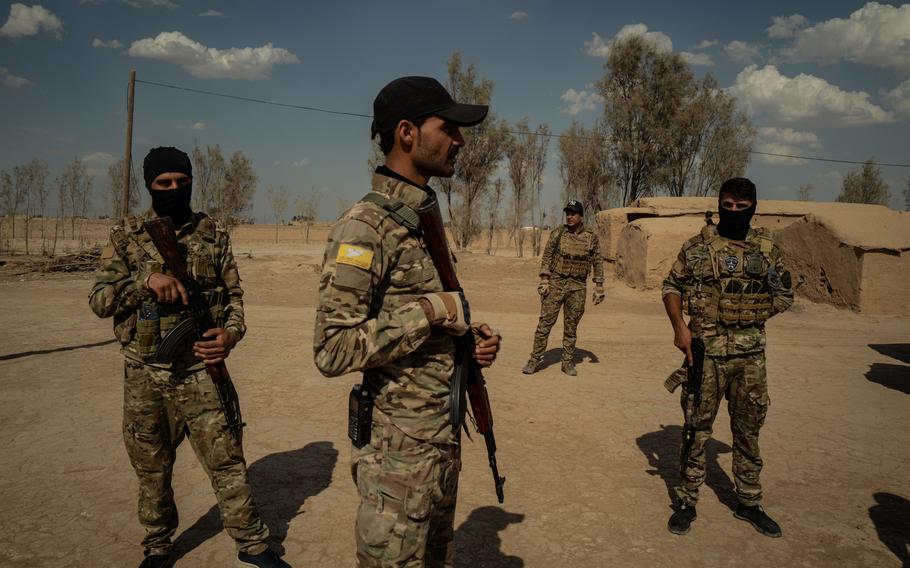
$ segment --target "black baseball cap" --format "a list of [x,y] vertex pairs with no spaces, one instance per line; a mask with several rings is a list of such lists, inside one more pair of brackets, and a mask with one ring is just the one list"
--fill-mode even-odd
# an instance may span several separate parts
[[584,211],[583,205],[579,201],[575,200],[569,200],[563,210],[566,212],[571,212],[583,215]]
[[488,105],[481,105],[456,103],[444,87],[436,80],[429,77],[409,76],[395,79],[384,87],[375,98],[373,104],[374,114],[371,130],[371,137],[394,129],[400,120],[414,120],[431,115],[435,115],[461,126],[473,126],[483,121],[488,112]]

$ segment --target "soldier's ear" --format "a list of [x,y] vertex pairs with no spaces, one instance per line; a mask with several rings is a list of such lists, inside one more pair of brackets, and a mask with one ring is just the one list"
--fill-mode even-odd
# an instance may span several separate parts
[[411,122],[407,120],[400,120],[396,126],[395,131],[395,137],[403,150],[408,151],[412,148],[416,140],[416,126]]

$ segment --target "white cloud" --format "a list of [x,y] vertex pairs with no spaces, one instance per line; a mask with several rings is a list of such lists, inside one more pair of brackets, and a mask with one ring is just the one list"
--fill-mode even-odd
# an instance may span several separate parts
[[781,51],[781,57],[787,62],[810,62],[829,64],[842,60],[863,64],[900,69],[910,69],[910,3],[898,7],[870,2],[851,14],[848,19],[835,18],[795,32],[793,44]]
[[715,63],[710,55],[706,53],[693,53],[684,51],[679,53],[685,61],[691,65],[696,66],[713,66]]
[[160,60],[179,65],[196,77],[205,78],[260,79],[267,77],[274,65],[295,63],[299,62],[298,58],[288,50],[274,47],[271,43],[258,47],[231,48],[223,50],[207,47],[189,38],[180,32],[161,32],[156,38],[146,38],[133,42],[128,52],[132,57],[143,57]]
[[21,88],[32,83],[27,79],[13,75],[4,67],[0,67],[0,81],[4,86],[12,88]]
[[[806,149],[817,149],[821,147],[817,135],[811,132],[795,130],[791,128],[767,127],[758,127],[755,151],[777,154],[796,155],[806,155]],[[809,162],[803,159],[778,156],[759,155],[759,159],[769,164],[792,165],[802,165]]]
[[718,40],[708,40],[706,39],[696,44],[695,49],[701,50],[709,48],[714,46],[718,44]]
[[[179,5],[170,0],[118,0],[121,2],[134,8],[153,7],[164,7],[170,9],[175,9],[179,7]],[[109,2],[109,0],[80,0],[81,4],[101,5]]]
[[96,48],[122,49],[124,47],[122,43],[115,39],[107,42],[95,37],[91,45]]
[[576,115],[581,112],[595,110],[604,102],[602,96],[595,91],[593,84],[588,84],[581,92],[571,88],[564,93],[560,97],[568,106],[562,109],[561,112],[572,115]]
[[906,119],[910,119],[910,78],[893,89],[883,93],[884,100],[890,107],[896,115]]
[[730,60],[734,62],[743,63],[750,63],[760,58],[760,51],[758,47],[750,43],[737,40],[735,40],[724,46],[724,50]]
[[791,78],[781,74],[775,66],[768,65],[760,69],[755,65],[749,65],[740,72],[729,91],[754,115],[767,115],[770,119],[785,122],[805,122],[810,121],[838,125],[876,124],[893,121],[893,115],[871,102],[868,93],[845,91],[823,79],[811,75],[801,74]]
[[115,159],[114,156],[109,153],[105,152],[93,152],[82,157],[82,161],[86,164],[90,164],[101,165],[113,163]]
[[305,157],[300,160],[294,161],[291,163],[291,167],[295,168],[304,167],[308,166],[310,163],[310,159],[307,157]]
[[765,30],[770,38],[789,38],[793,37],[803,28],[807,25],[808,21],[804,16],[797,14],[784,17],[782,16],[774,17],[772,25]]
[[523,11],[514,11],[508,18],[508,19],[513,20],[521,20],[526,19],[530,16],[525,12]]
[[207,126],[205,123],[201,122],[195,122],[189,127],[193,130],[205,130]]
[[596,32],[592,34],[592,39],[584,44],[586,53],[592,56],[605,58],[609,56],[609,52],[611,47],[615,42],[622,41],[635,36],[641,36],[645,42],[650,43],[658,52],[668,52],[673,50],[672,40],[664,32],[654,31],[649,31],[646,25],[642,23],[624,25],[614,37],[607,41]]
[[200,17],[214,17],[221,18],[225,17],[223,13],[214,9],[210,9],[197,15]]
[[10,14],[8,20],[0,29],[0,36],[15,38],[35,35],[41,30],[53,34],[59,39],[63,30],[63,24],[59,18],[40,5],[29,7],[20,3],[13,3],[10,8]]

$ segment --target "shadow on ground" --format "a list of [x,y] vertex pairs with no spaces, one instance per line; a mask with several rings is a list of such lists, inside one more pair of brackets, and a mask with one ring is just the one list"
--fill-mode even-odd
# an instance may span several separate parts
[[[561,363],[562,347],[548,350],[544,353],[540,364],[538,370],[542,370],[548,368],[549,366]],[[600,362],[599,358],[596,354],[584,349],[576,348],[573,358],[573,362],[577,365],[584,362],[595,364]]]
[[[279,555],[284,555],[283,542],[287,535],[289,524],[298,515],[303,513],[299,510],[308,498],[316,495],[329,486],[338,456],[338,452],[330,441],[311,442],[298,450],[275,453],[264,457],[249,466],[249,475],[255,501],[262,517],[270,530],[269,542]],[[175,561],[218,534],[222,529],[219,510],[216,505],[178,536],[174,543],[172,554]]]
[[473,510],[468,517],[457,529],[454,537],[455,555],[455,567],[460,568],[522,568],[526,565],[520,557],[503,554],[501,548],[502,541],[498,533],[506,529],[509,525],[521,523],[525,516],[517,513],[509,513],[496,506],[485,506]]
[[869,344],[870,348],[886,356],[891,357],[906,364],[902,365],[889,363],[873,363],[866,375],[867,380],[881,385],[887,388],[901,392],[905,394],[910,394],[910,344]]
[[910,503],[907,499],[894,494],[883,492],[873,494],[876,504],[869,508],[868,514],[874,525],[879,538],[882,542],[902,563],[903,567],[910,567],[910,554],[907,547],[910,546]]
[[12,360],[25,357],[77,350],[86,349],[108,345],[117,342],[116,338],[103,341],[79,345],[67,346],[49,349],[28,351],[17,353],[2,355],[0,355],[0,361]]
[[[664,481],[671,503],[677,500],[675,489],[680,484],[679,455],[682,438],[682,427],[676,425],[666,426],[662,425],[660,430],[642,435],[636,441],[639,448],[645,456],[651,469],[646,470],[647,474],[660,476]],[[732,510],[736,509],[738,502],[733,482],[723,470],[718,462],[718,455],[732,451],[731,447],[724,443],[712,439],[707,442],[705,449],[706,459],[706,478],[705,483],[717,496],[718,500]]]

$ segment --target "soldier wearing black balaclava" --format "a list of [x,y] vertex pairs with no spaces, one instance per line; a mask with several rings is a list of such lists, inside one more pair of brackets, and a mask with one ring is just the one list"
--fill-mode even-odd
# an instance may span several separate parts
[[[682,403],[687,425],[694,430],[681,464],[681,483],[676,489],[677,500],[667,528],[675,534],[686,534],[695,519],[699,488],[706,478],[704,445],[711,438],[713,424],[723,398],[727,398],[733,439],[733,473],[739,504],[734,514],[764,534],[773,537],[782,536],[781,528],[762,508],[763,491],[759,479],[763,464],[758,445],[759,431],[764,423],[769,404],[765,359],[765,321],[793,305],[793,293],[790,275],[783,264],[780,251],[767,229],[750,227],[756,208],[756,187],[747,178],[733,178],[723,183],[719,191],[719,222],[715,227],[710,218],[700,233],[685,243],[662,287],[663,301],[674,331],[674,343],[685,355],[684,365],[668,378],[664,386],[672,392],[682,384]],[[693,338],[701,339],[704,345],[703,369],[700,389],[689,390],[688,368],[695,363],[692,346]],[[690,316],[689,323],[684,320],[683,311]]]
[[[228,427],[219,396],[205,365],[215,365],[227,358],[246,331],[240,279],[227,231],[207,215],[191,211],[192,168],[188,155],[173,147],[153,148],[144,160],[144,178],[152,200],[152,208],[140,217],[130,217],[111,229],[110,242],[104,250],[88,302],[98,317],[113,317],[114,332],[125,360],[123,419],[123,438],[139,484],[138,517],[145,530],[141,568],[160,568],[172,566],[171,547],[179,520],[171,482],[177,447],[188,436],[196,455],[211,480],[225,529],[235,541],[240,566],[288,568],[266,542],[269,533],[253,501],[239,433]],[[157,217],[171,217],[189,271],[209,305],[215,325],[198,342],[189,337],[183,345],[178,345],[170,361],[159,361],[157,352],[163,337],[189,317],[187,290],[170,272],[143,227],[143,221]]]

